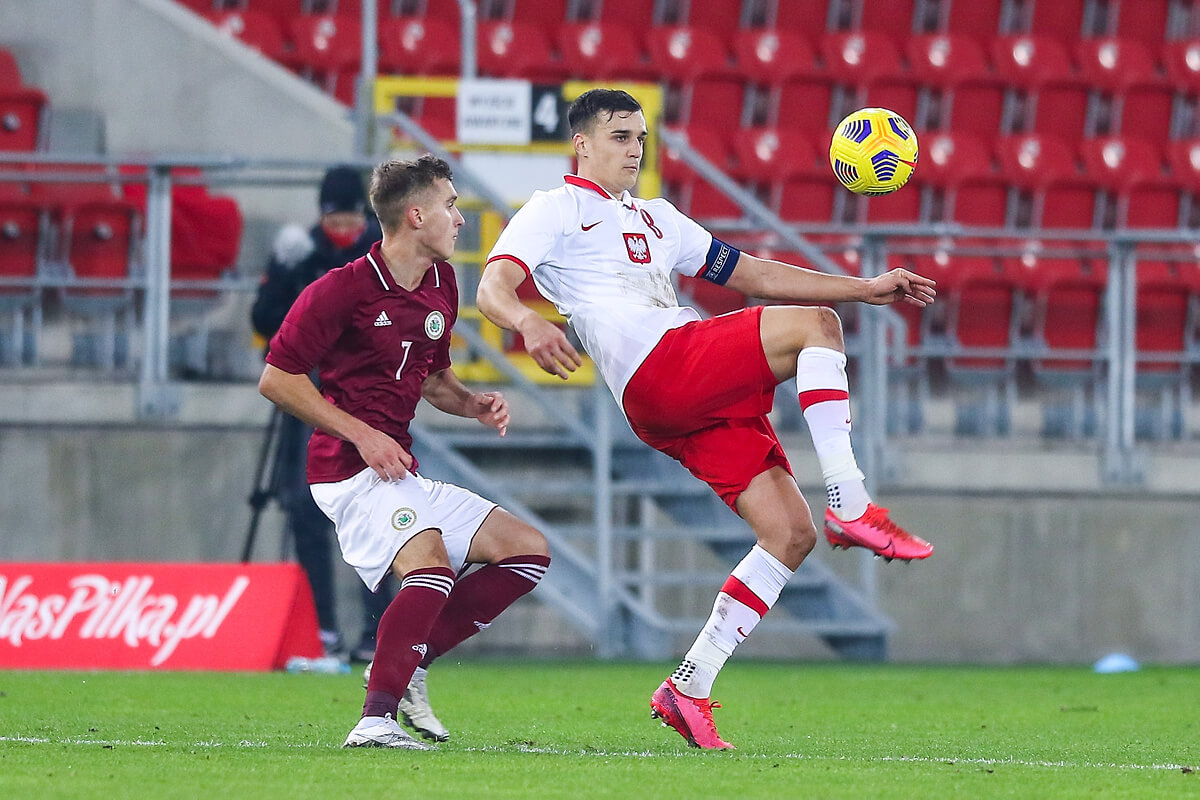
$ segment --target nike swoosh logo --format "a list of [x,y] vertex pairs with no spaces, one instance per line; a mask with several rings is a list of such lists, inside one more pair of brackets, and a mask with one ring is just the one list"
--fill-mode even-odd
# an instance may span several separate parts
[[589,225],[585,225],[581,224],[581,230],[585,232],[590,230],[602,222],[602,220],[596,222]]
[[742,630],[742,626],[738,626],[736,629],[737,633],[743,637],[743,640],[748,637],[748,633]]

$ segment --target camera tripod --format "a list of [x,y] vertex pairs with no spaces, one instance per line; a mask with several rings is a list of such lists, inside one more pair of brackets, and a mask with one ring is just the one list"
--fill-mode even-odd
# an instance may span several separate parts
[[[279,450],[283,424],[283,412],[277,407],[272,407],[272,413],[264,432],[255,472],[253,489],[248,499],[251,510],[250,520],[241,556],[241,563],[248,563],[252,555],[262,511],[272,498],[277,499],[282,479],[279,463]],[[286,550],[286,536],[284,545]]]

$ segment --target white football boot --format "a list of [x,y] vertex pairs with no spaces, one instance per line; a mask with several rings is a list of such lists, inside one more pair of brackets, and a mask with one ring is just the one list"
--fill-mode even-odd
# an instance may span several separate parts
[[425,738],[437,741],[447,741],[450,737],[449,731],[435,715],[429,702],[426,683],[427,669],[417,667],[405,692],[399,703],[399,711],[406,723]]
[[382,717],[374,716],[363,717],[349,734],[342,747],[383,747],[416,750],[433,750],[435,747],[415,739],[388,714]]

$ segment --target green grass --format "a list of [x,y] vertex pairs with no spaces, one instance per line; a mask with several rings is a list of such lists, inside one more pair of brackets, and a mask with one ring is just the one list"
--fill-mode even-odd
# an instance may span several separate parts
[[649,720],[648,697],[669,669],[668,665],[493,661],[435,665],[429,684],[434,706],[455,737],[430,753],[339,748],[359,714],[363,693],[358,675],[28,672],[0,671],[0,798],[368,798],[378,796],[424,798],[753,798],[1200,797],[1200,738],[1200,669],[1156,668],[1120,675],[1096,675],[1083,668],[964,668],[732,662],[714,693],[725,706],[715,713],[722,735],[740,748],[732,753],[707,753],[687,748],[681,737]]

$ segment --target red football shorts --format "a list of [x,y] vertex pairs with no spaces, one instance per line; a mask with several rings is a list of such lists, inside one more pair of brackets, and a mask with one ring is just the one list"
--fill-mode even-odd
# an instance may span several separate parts
[[789,462],[766,415],[772,408],[776,381],[763,351],[759,326],[763,307],[753,307],[706,320],[696,321],[668,331],[630,379],[623,396],[624,410],[635,434],[645,443],[681,462],[692,474],[709,485],[736,512],[736,500],[755,476],[777,465],[791,472]]

